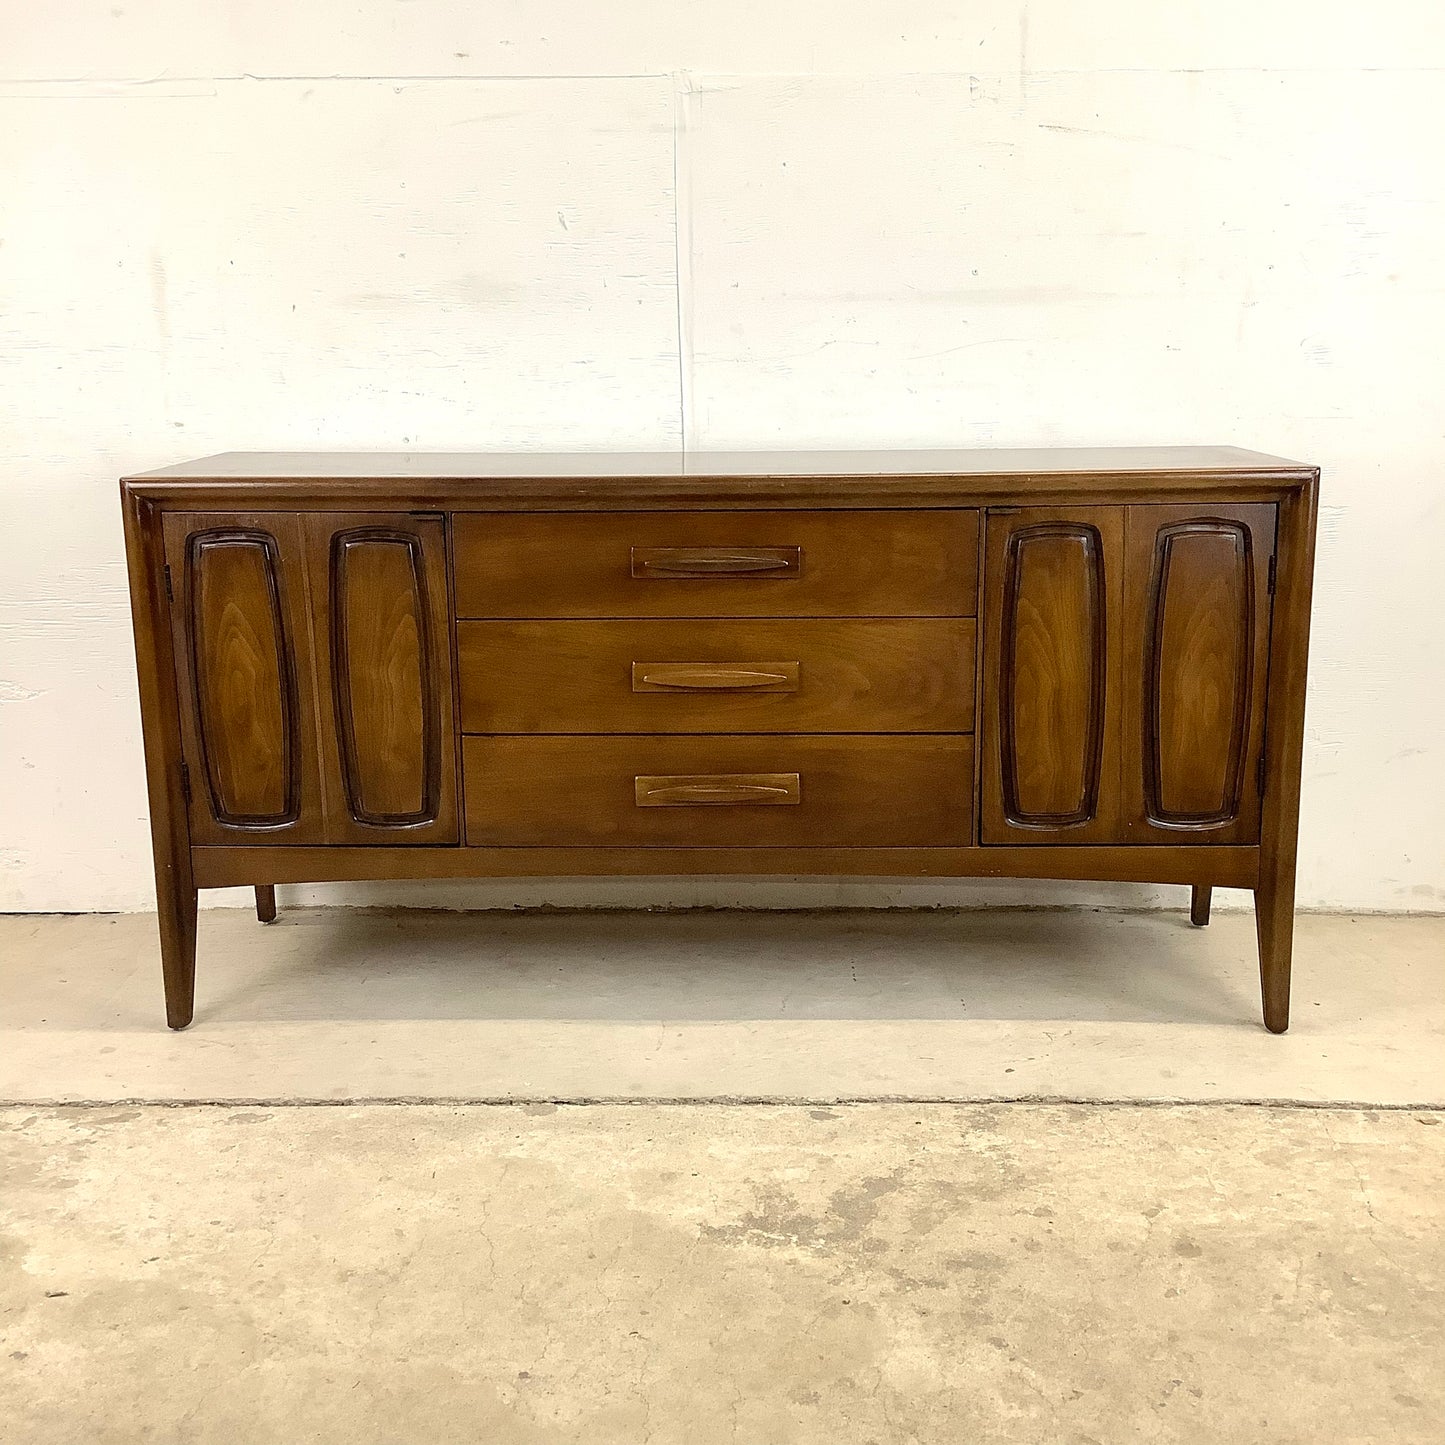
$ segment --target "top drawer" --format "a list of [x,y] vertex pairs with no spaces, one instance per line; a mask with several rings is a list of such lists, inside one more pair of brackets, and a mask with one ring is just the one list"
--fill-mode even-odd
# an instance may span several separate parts
[[457,513],[453,519],[457,615],[465,618],[899,616],[973,616],[976,608],[978,512],[965,510],[893,511],[880,510],[591,513]]

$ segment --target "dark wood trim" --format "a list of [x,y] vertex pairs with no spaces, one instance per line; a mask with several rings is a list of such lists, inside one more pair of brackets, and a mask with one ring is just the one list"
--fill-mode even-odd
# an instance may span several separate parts
[[1249,846],[1052,846],[943,848],[651,848],[563,847],[519,848],[398,846],[318,847],[206,846],[193,849],[195,875],[201,887],[226,887],[257,882],[286,883],[509,877],[732,875],[900,877],[947,879],[1011,878],[1192,884],[1252,888],[1257,882],[1258,849]]

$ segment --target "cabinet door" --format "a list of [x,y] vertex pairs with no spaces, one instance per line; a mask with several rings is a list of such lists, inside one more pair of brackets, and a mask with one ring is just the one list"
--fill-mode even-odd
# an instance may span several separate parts
[[1127,643],[1123,713],[1124,803],[1129,840],[1153,842],[1253,843],[1258,840],[1260,812],[1258,762],[1262,752],[1270,621],[1269,568],[1274,549],[1276,507],[1269,503],[1217,507],[1145,505],[1128,508],[1125,607]]
[[181,695],[182,748],[187,770],[191,838],[194,843],[321,842],[323,827],[306,610],[305,553],[298,517],[285,513],[175,513],[166,518],[164,530],[173,637]]
[[314,513],[304,518],[316,643],[326,803],[327,843],[455,843],[458,838],[452,675],[444,520],[439,515]]
[[980,839],[985,844],[1099,843],[1117,841],[1122,829],[1119,789],[1119,644],[1123,610],[1124,508],[1081,507],[1062,509],[1031,508],[989,513],[985,545],[983,739]]

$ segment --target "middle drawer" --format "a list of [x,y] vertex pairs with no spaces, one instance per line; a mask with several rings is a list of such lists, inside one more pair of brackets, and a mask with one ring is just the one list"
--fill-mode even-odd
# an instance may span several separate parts
[[964,618],[895,619],[519,621],[460,621],[457,628],[462,730],[467,733],[804,733],[973,732],[975,622]]

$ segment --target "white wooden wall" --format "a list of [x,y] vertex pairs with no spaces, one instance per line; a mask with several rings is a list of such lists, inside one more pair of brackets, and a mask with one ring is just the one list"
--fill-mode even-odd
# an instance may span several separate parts
[[[152,894],[116,477],[123,472],[231,447],[600,448],[1177,442],[1236,442],[1320,462],[1325,470],[1301,860],[1301,901],[1330,907],[1445,908],[1445,9],[1438,0],[980,1],[750,0],[707,6],[666,1],[326,0],[287,5],[250,0],[0,0],[0,909],[146,908]],[[324,891],[325,898],[398,896],[449,902],[1139,900],[1178,893],[1074,888],[642,881]]]

